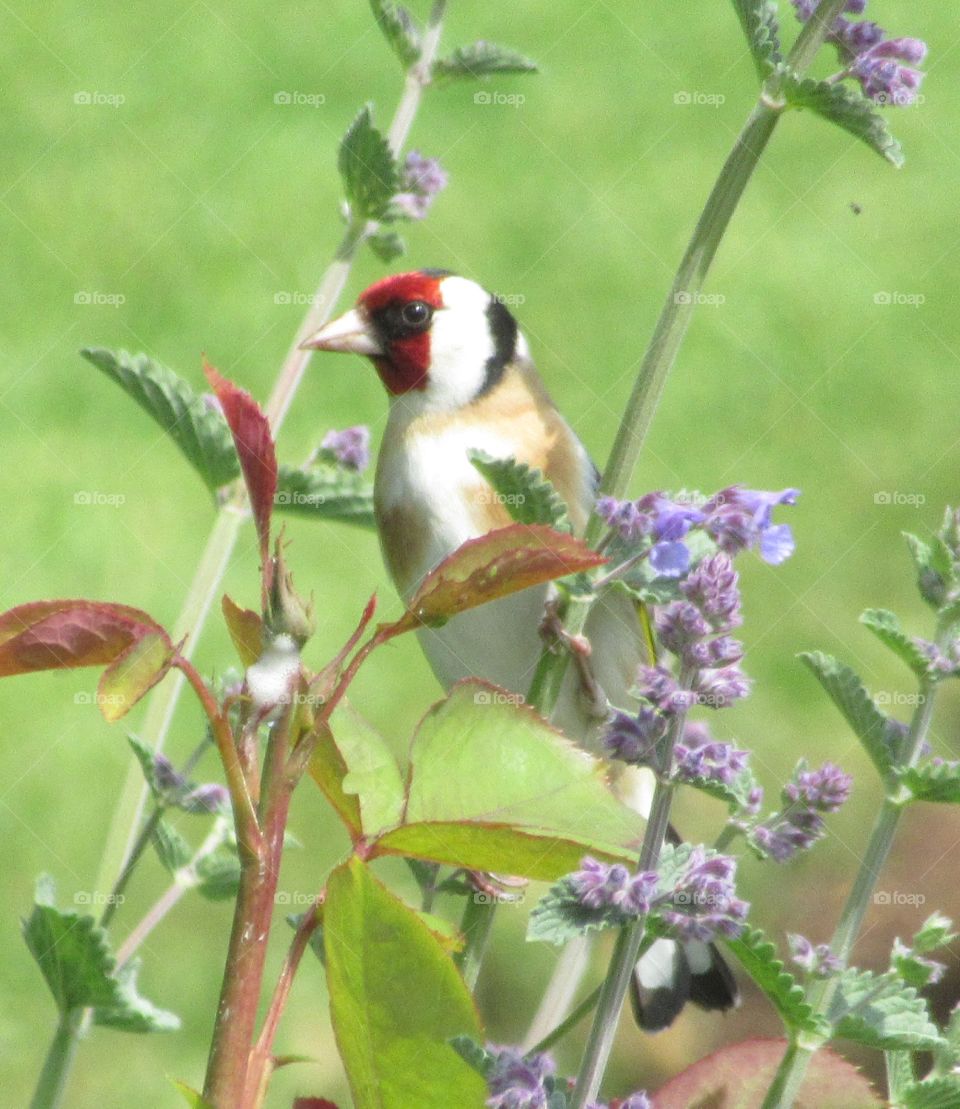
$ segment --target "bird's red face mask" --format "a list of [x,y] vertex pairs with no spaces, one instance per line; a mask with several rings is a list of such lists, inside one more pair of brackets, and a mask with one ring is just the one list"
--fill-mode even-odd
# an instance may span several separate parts
[[444,308],[440,285],[445,271],[418,271],[387,277],[371,286],[362,293],[355,308],[327,324],[302,344],[303,348],[357,353],[371,358],[387,390],[393,395],[426,388],[431,364],[430,330],[435,312]]

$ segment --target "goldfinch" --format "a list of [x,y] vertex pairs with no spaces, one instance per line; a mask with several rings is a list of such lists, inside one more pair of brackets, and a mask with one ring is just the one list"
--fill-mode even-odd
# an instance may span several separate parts
[[[389,395],[389,414],[377,463],[374,490],[375,513],[385,563],[401,596],[408,599],[428,572],[464,542],[511,523],[507,509],[467,457],[477,449],[496,458],[512,458],[542,472],[565,501],[575,530],[583,530],[595,499],[597,471],[583,445],[553,403],[533,363],[527,341],[504,302],[473,281],[444,270],[429,269],[386,277],[364,291],[353,309],[323,327],[302,345],[309,349],[360,354],[371,359]],[[422,629],[419,640],[435,674],[445,689],[464,677],[480,677],[524,696],[543,648],[539,630],[548,590],[538,586],[458,615],[439,629]],[[641,960],[634,975],[633,1001],[639,1024],[649,1031],[667,1027],[688,999],[707,1009],[726,1009],[738,1003],[736,984],[715,948],[660,939]],[[612,590],[595,603],[586,627],[593,678],[610,704],[626,706],[645,648],[640,622],[629,596]],[[574,740],[595,750],[603,715],[582,694],[572,666],[552,721]],[[623,800],[645,816],[649,807],[650,775],[626,767],[614,785]]]

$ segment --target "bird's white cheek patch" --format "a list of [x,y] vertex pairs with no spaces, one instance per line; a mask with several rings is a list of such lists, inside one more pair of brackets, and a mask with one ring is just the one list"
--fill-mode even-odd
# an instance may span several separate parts
[[426,408],[437,410],[454,410],[470,402],[485,384],[487,361],[495,354],[495,348],[487,315],[490,295],[478,285],[464,278],[450,277],[443,279],[441,290],[444,307],[436,312],[430,333],[430,362],[429,379],[424,398]]

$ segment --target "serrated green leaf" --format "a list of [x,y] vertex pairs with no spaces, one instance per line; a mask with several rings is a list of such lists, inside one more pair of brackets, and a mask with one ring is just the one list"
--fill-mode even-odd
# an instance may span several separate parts
[[880,609],[868,609],[860,617],[861,622],[889,648],[921,679],[929,678],[932,673],[931,663],[929,658],[902,628],[896,615],[888,610]]
[[837,977],[833,1004],[829,1016],[837,1037],[884,1050],[919,1049],[929,1050],[943,1046],[944,1040],[931,1020],[926,1002],[893,971],[880,975],[850,967]]
[[740,22],[759,76],[763,80],[783,61],[779,41],[778,7],[774,0],[733,0],[733,5]]
[[240,862],[235,852],[225,846],[209,853],[198,860],[195,868],[198,880],[197,889],[202,895],[210,900],[225,900],[235,897],[240,881]]
[[940,1076],[956,1075],[960,1073],[960,1003],[952,1011],[944,1031],[944,1042],[934,1053],[934,1064],[933,1073]]
[[917,585],[923,599],[935,610],[939,610],[946,599],[949,586],[957,585],[957,578],[950,551],[940,537],[935,537],[930,543],[911,533],[903,532],[917,573]]
[[902,149],[890,132],[887,121],[874,102],[843,83],[830,83],[807,78],[800,80],[787,73],[782,84],[782,91],[790,107],[810,110],[845,130],[862,141],[896,167],[902,167],[904,160]]
[[960,803],[960,762],[954,761],[935,762],[931,761],[904,771],[897,776],[898,782],[910,792],[915,800],[951,804]]
[[163,792],[157,778],[154,757],[154,751],[134,734],[128,732],[127,739],[143,772],[146,783],[154,800],[159,802],[162,798]]
[[928,954],[954,941],[958,937],[953,928],[953,922],[950,918],[939,912],[933,912],[923,923],[914,936],[912,943],[912,948],[922,954]]
[[377,220],[383,217],[391,199],[400,189],[399,173],[395,159],[386,140],[373,125],[370,108],[365,105],[348,130],[339,149],[338,165],[347,198],[355,218]]
[[177,445],[212,492],[240,476],[240,468],[230,431],[222,414],[203,400],[189,384],[171,370],[142,354],[132,355],[122,350],[116,353],[102,348],[81,350],[81,355],[123,388]]
[[381,31],[392,50],[405,68],[409,68],[421,56],[422,44],[421,34],[408,10],[402,6],[391,3],[387,0],[371,0],[371,8]]
[[546,524],[557,530],[572,531],[567,507],[550,481],[543,476],[542,472],[512,458],[495,458],[481,450],[470,450],[467,455],[471,463],[492,486],[493,495],[516,522],[526,524]]
[[960,1076],[928,1078],[905,1088],[896,1102],[897,1109],[956,1109],[960,1104]]
[[757,788],[758,783],[751,770],[745,769],[737,774],[731,784],[725,784],[714,779],[683,778],[680,784],[700,791],[727,804],[731,813],[735,813],[748,805],[751,793]]
[[786,970],[784,962],[778,957],[776,947],[760,929],[746,931],[738,938],[724,941],[750,976],[776,1009],[788,1031],[809,1033],[815,1035],[825,1035],[828,1031],[824,1022],[814,1014],[812,1006],[807,1002],[805,991],[793,975]]
[[513,50],[485,41],[478,41],[470,45],[458,48],[446,58],[437,60],[431,69],[434,81],[485,77],[495,73],[510,73],[517,74],[537,72],[539,67],[535,61]]
[[320,463],[304,468],[280,465],[276,498],[276,510],[285,514],[345,522],[368,528],[375,528],[372,485],[362,474],[341,466]]
[[187,865],[193,855],[190,846],[168,820],[160,818],[155,826],[152,838],[153,845],[161,862],[165,869],[172,873]]
[[55,893],[52,879],[45,875],[38,879],[34,910],[23,926],[24,938],[48,985],[61,1014],[88,1007],[94,1009],[94,1022],[128,1031],[143,1032],[176,1030],[180,1022],[174,1014],[158,1009],[137,994],[135,982],[138,964],[133,960],[118,971],[105,932],[90,916],[56,909],[54,902]]
[[479,1040],[481,1027],[469,993],[444,948],[414,912],[374,878],[365,864],[354,857],[330,874],[324,911],[324,934],[332,1024],[356,1105],[373,1109],[447,1109],[454,1104],[462,1109],[482,1109],[486,1091],[482,1078],[450,1047],[450,1039],[463,1035]]
[[398,232],[390,230],[383,230],[369,237],[367,241],[374,252],[382,261],[388,263],[405,254],[406,250],[405,242]]
[[889,739],[890,731],[888,718],[879,711],[855,672],[835,658],[822,652],[803,652],[798,656],[814,674],[847,721],[881,775],[886,780],[890,777],[893,764]]

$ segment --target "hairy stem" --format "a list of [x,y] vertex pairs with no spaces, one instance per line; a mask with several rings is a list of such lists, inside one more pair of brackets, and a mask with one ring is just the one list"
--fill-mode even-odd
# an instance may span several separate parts
[[79,1044],[79,1033],[84,1020],[83,1010],[72,1010],[61,1015],[54,1037],[50,1044],[29,1109],[56,1109],[61,1103],[70,1069]]

